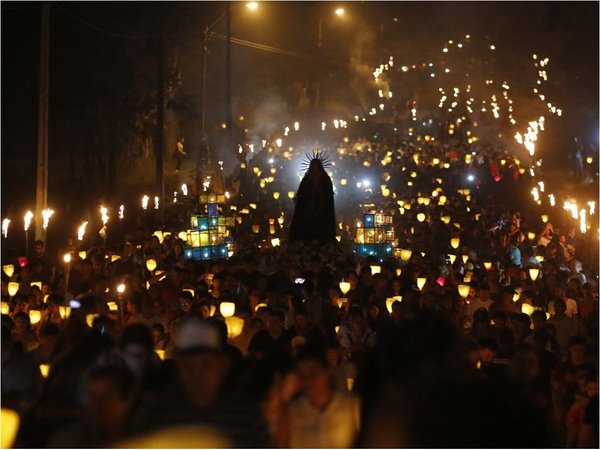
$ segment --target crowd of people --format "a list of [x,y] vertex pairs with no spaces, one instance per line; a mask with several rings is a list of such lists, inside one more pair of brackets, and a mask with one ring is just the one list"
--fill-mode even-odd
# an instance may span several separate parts
[[[362,139],[332,150],[340,240],[324,246],[303,242],[273,246],[267,220],[288,207],[270,194],[285,180],[278,178],[267,191],[249,168],[254,164],[267,174],[270,167],[286,165],[283,155],[264,153],[233,176],[239,208],[252,201],[259,205],[233,231],[237,252],[226,260],[197,261],[184,258],[185,243],[173,232],[161,240],[141,223],[127,231],[123,244],[111,249],[100,245],[89,248],[83,258],[70,246],[73,259],[68,267],[47,254],[42,241],[36,241],[34,254],[17,262],[12,277],[2,276],[2,407],[18,411],[21,421],[14,446],[76,448],[176,446],[269,448],[420,447],[510,448],[549,447],[587,448],[598,447],[598,257],[574,223],[558,218],[543,222],[532,203],[519,161],[492,148],[387,142],[372,143]],[[393,215],[397,247],[412,250],[408,258],[357,257],[352,246],[355,221],[370,207]],[[361,199],[349,201],[338,181],[346,177],[348,190],[367,177],[375,187],[361,190]],[[224,304],[231,304],[244,327],[236,331]],[[18,282],[18,293],[9,296],[8,282]],[[251,226],[263,221],[262,233],[253,232]],[[287,223],[277,229],[285,234]]]

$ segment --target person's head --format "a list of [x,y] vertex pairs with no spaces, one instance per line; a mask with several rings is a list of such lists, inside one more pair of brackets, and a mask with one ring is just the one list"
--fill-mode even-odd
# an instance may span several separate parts
[[537,330],[541,329],[545,326],[547,318],[546,315],[545,311],[539,310],[535,310],[531,315],[531,321],[533,326],[533,330]]
[[202,317],[202,318],[206,319],[210,317],[210,315],[211,307],[209,302],[205,300],[203,300],[199,302],[198,307],[198,311]]
[[351,310],[348,317],[348,323],[350,328],[352,332],[363,332],[366,328],[366,321],[361,311],[357,308]]
[[193,297],[191,292],[187,291],[180,291],[179,296],[179,302],[180,310],[185,313],[189,313],[191,311],[193,303]]
[[559,298],[555,300],[554,305],[555,314],[558,316],[562,316],[565,315],[566,309],[566,305],[565,301],[560,298]]
[[122,356],[127,365],[134,374],[138,380],[142,378],[149,363],[154,349],[154,344],[149,326],[142,323],[133,323],[126,326],[121,336],[119,343],[119,349]]
[[576,365],[581,365],[585,363],[585,361],[587,350],[587,342],[584,337],[578,336],[574,336],[569,342],[568,347],[569,357],[571,362]]
[[491,364],[496,357],[498,352],[498,344],[496,340],[492,338],[485,337],[478,339],[479,354],[479,358],[483,365]]
[[527,345],[521,345],[516,348],[509,365],[509,371],[513,378],[521,382],[532,382],[539,376],[539,361],[535,349]]
[[308,313],[305,308],[300,308],[295,311],[294,315],[294,319],[295,323],[297,329],[301,331],[305,331],[309,329],[311,324],[309,318]]
[[266,328],[269,334],[275,337],[279,337],[283,331],[284,327],[285,316],[281,311],[277,310],[271,310],[268,314],[266,320]]
[[28,314],[24,312],[18,312],[13,316],[14,324],[14,330],[18,332],[25,332],[31,329],[30,319]]
[[309,399],[317,398],[332,391],[332,379],[326,354],[321,347],[313,345],[306,345],[300,349],[295,358],[294,363],[295,372],[298,377],[303,392]]
[[174,358],[178,371],[179,376],[190,399],[197,407],[207,407],[213,404],[217,399],[223,382],[227,372],[227,366],[223,351],[222,339],[215,325],[209,321],[194,317],[189,319],[184,319],[177,327],[174,339]]
[[120,364],[113,363],[90,370],[87,380],[87,402],[88,414],[92,421],[104,431],[112,427],[122,427],[128,419],[136,397],[136,386],[134,376],[127,366]]
[[44,241],[40,240],[36,240],[34,244],[34,251],[35,253],[38,257],[43,255],[45,251],[45,246]]
[[164,326],[160,323],[156,323],[152,325],[151,329],[151,333],[154,346],[156,346],[163,342],[165,339],[165,333]]
[[504,328],[506,325],[507,320],[507,316],[505,312],[503,311],[496,311],[493,315],[492,319],[494,326],[498,327],[499,328]]
[[53,347],[55,346],[58,340],[60,333],[60,328],[55,324],[51,322],[46,322],[40,330],[39,334],[40,340],[40,344],[44,346]]

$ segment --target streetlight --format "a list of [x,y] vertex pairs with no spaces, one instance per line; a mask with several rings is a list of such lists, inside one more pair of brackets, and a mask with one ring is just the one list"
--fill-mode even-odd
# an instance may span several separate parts
[[[202,88],[202,109],[201,128],[203,136],[206,137],[206,120],[206,92],[207,68],[208,41],[213,35],[212,30],[226,17],[226,81],[227,113],[226,128],[228,128],[229,140],[229,145],[231,145],[232,136],[232,122],[231,99],[231,11],[229,1],[227,3],[225,12],[210,25],[205,27],[203,34],[203,65]],[[257,10],[259,6],[258,2],[247,2],[246,8],[253,11]],[[207,155],[208,163],[210,166],[210,151],[207,144]]]

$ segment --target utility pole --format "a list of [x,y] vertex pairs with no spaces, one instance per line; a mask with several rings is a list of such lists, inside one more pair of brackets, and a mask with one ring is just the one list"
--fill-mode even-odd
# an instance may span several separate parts
[[226,115],[227,137],[227,150],[235,152],[233,148],[233,130],[232,107],[232,73],[231,50],[231,6],[229,0],[226,4],[226,80]]
[[164,8],[162,5],[158,8],[159,18],[158,54],[157,75],[157,121],[155,149],[156,163],[156,178],[158,195],[160,196],[160,208],[159,213],[161,224],[164,222],[164,213],[165,203],[164,166],[164,90],[165,86],[164,79],[164,51],[163,20]]
[[38,131],[37,173],[36,186],[35,240],[43,238],[43,230],[42,211],[47,208],[48,168],[48,112],[49,70],[49,4],[45,2],[42,6],[41,30],[40,65],[39,88]]

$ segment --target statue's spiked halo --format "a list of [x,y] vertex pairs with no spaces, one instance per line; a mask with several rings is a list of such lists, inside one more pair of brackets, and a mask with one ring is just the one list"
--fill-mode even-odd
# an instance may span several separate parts
[[316,152],[312,150],[312,153],[305,153],[305,157],[302,161],[302,169],[306,171],[309,167],[312,161],[316,160],[320,162],[323,168],[330,167],[331,165],[331,161],[328,155],[317,150]]

